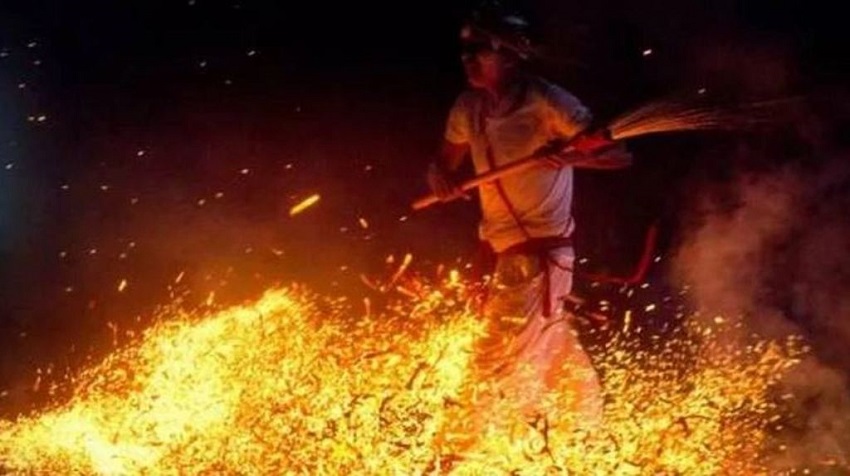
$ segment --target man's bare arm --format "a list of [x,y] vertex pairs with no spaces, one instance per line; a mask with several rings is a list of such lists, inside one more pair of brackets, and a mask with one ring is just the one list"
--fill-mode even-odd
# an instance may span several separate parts
[[572,166],[578,168],[600,170],[615,170],[629,167],[633,161],[633,157],[623,144],[615,144],[597,152],[585,152],[574,150],[567,152],[554,154],[546,158],[546,162],[551,166],[556,168],[567,166]]
[[580,155],[572,165],[577,168],[601,170],[614,170],[626,168],[632,165],[633,161],[633,157],[623,144],[618,144],[599,152]]

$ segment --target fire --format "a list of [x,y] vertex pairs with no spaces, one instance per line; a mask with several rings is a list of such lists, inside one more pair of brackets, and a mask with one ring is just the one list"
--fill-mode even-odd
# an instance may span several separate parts
[[[404,297],[384,310],[362,314],[362,307],[340,299],[323,298],[297,287],[271,289],[255,302],[214,312],[175,312],[145,332],[137,341],[74,378],[72,400],[33,415],[0,423],[0,468],[11,472],[69,474],[200,474],[416,474],[432,470],[444,473],[453,450],[446,435],[461,428],[475,409],[464,397],[467,386],[477,384],[471,363],[474,344],[485,328],[473,312],[469,292],[455,273],[434,286],[411,277],[399,286]],[[489,433],[466,451],[453,469],[455,475],[521,470],[527,475],[567,469],[578,474],[750,474],[763,472],[759,457],[770,423],[779,412],[768,396],[772,387],[800,353],[800,340],[758,343],[741,352],[727,352],[700,327],[683,325],[679,334],[647,349],[619,331],[593,352],[604,379],[607,399],[604,427],[591,432],[577,431],[575,417],[561,410],[531,423],[517,420],[508,431]],[[569,409],[575,402],[567,386],[551,394],[552,409]]]

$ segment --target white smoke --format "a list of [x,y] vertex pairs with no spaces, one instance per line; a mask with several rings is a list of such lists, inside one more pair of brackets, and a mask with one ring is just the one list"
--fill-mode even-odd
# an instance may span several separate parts
[[680,283],[688,286],[694,303],[705,317],[721,314],[743,320],[744,327],[725,336],[732,343],[745,344],[753,332],[768,339],[793,333],[804,334],[813,350],[785,379],[781,393],[791,392],[795,397],[788,402],[790,416],[776,431],[775,445],[784,447],[770,458],[775,470],[847,464],[850,459],[850,395],[847,379],[850,371],[850,294],[847,290],[850,283],[850,168],[845,161],[836,159],[817,165],[794,165],[774,172],[743,175],[723,190],[697,188],[693,207],[698,225],[684,232],[683,244],[677,251],[673,266],[674,274]]

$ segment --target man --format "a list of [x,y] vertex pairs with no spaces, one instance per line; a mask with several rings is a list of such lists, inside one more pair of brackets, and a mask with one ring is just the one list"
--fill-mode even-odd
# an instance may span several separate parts
[[[575,225],[571,212],[574,167],[612,169],[629,166],[631,158],[623,148],[610,142],[604,153],[560,152],[545,160],[546,165],[528,169],[479,187],[482,216],[478,235],[497,253],[496,268],[488,287],[488,297],[483,311],[489,330],[477,349],[476,362],[480,378],[495,383],[493,394],[505,396],[529,416],[539,411],[543,392],[567,384],[577,395],[575,410],[583,421],[594,425],[601,417],[601,393],[598,377],[566,317],[561,299],[571,292],[574,256],[571,238]],[[591,122],[591,113],[570,92],[525,72],[525,61],[534,56],[534,48],[527,34],[527,24],[520,16],[490,12],[467,23],[461,31],[462,61],[470,88],[460,94],[450,112],[442,146],[426,177],[433,192],[444,201],[461,195],[452,175],[469,155],[477,174],[511,163],[546,147],[574,138],[586,131]]]

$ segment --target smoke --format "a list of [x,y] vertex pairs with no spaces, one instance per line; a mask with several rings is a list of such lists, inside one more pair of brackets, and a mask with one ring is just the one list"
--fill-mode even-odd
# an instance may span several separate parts
[[811,346],[811,353],[783,380],[781,392],[795,395],[788,403],[789,418],[776,427],[775,454],[770,457],[776,470],[829,465],[846,465],[850,456],[850,396],[847,378],[850,373],[850,358],[846,351],[850,343],[850,295],[845,291],[850,283],[850,208],[850,168],[844,155],[814,163],[790,165],[768,172],[740,174],[727,185],[710,187],[704,182],[696,189],[691,207],[691,224],[683,232],[682,243],[674,256],[673,273],[679,284],[686,285],[692,300],[706,319],[719,314],[738,320],[744,325],[724,336],[732,345],[745,345],[754,333],[770,339],[792,334],[803,334]]
[[676,275],[687,284],[700,307],[728,316],[744,315],[763,310],[770,293],[768,265],[776,245],[791,233],[795,226],[794,216],[798,216],[803,186],[799,177],[788,169],[766,176],[746,175],[738,178],[729,190],[716,190],[697,197],[696,211],[702,224],[689,232],[683,245],[678,251],[674,267]]

